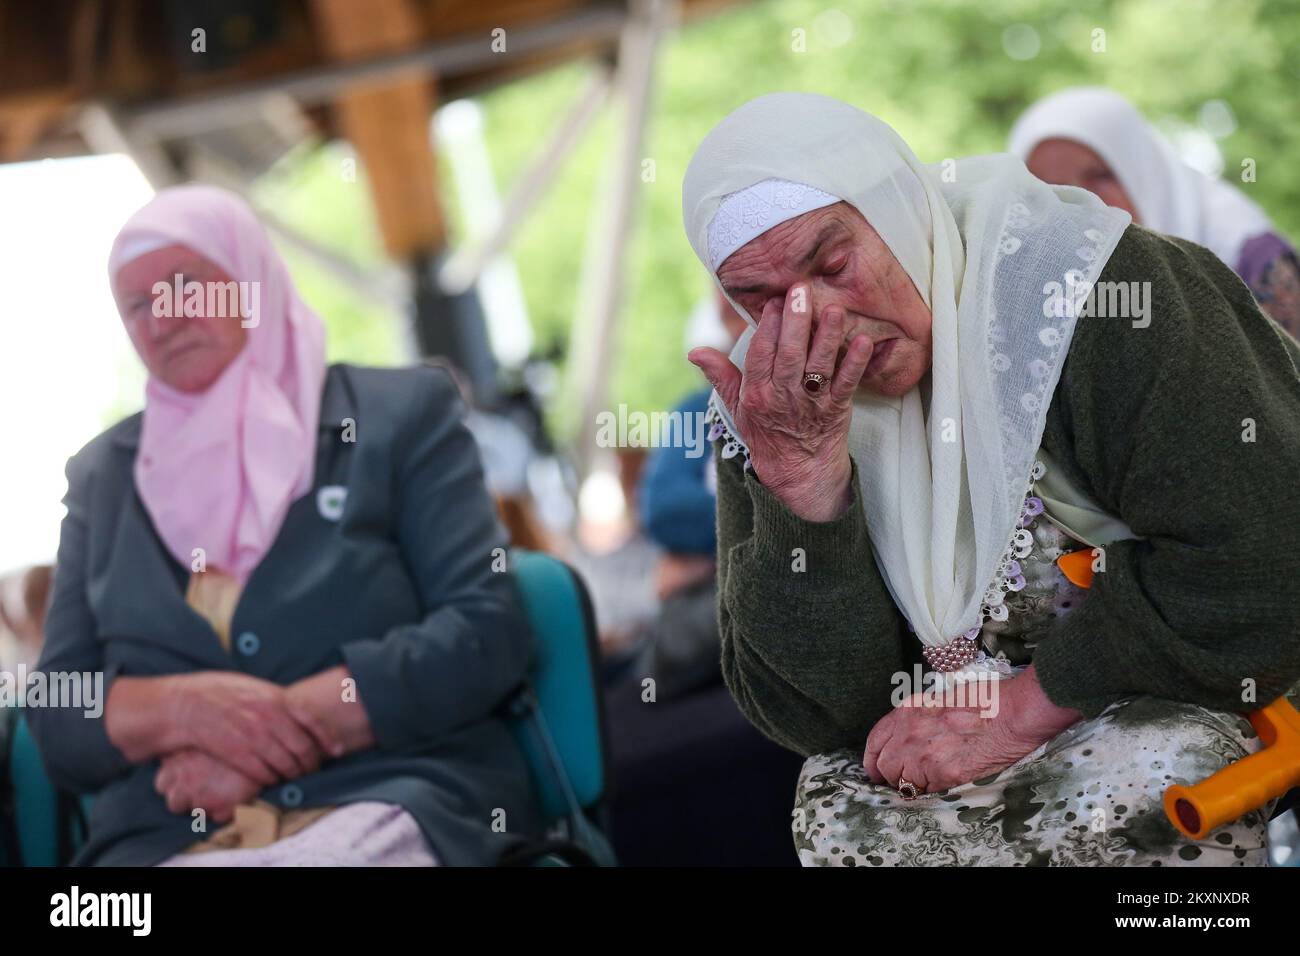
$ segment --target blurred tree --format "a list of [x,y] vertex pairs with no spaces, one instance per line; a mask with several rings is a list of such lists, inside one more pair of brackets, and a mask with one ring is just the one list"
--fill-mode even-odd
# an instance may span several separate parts
[[[330,143],[315,149],[309,148],[283,162],[259,181],[252,195],[258,205],[273,211],[277,217],[297,231],[360,266],[377,269],[386,265],[363,173],[347,143]],[[272,232],[272,237],[288,265],[303,300],[320,315],[327,328],[328,360],[390,366],[403,360],[403,317],[390,312],[366,298],[307,255]]]
[[[681,225],[680,188],[686,165],[699,141],[722,116],[754,96],[779,89],[831,94],[875,113],[895,126],[924,162],[1003,149],[1011,122],[1035,99],[1062,87],[1084,83],[1109,85],[1132,99],[1154,122],[1174,132],[1196,127],[1204,103],[1221,100],[1235,118],[1236,128],[1218,141],[1226,175],[1257,200],[1292,238],[1300,240],[1300,110],[1300,2],[1296,0],[838,0],[769,0],[731,10],[670,37],[661,47],[660,73],[643,153],[655,161],[655,181],[642,182],[611,401],[646,410],[670,408],[684,392],[705,383],[684,358],[683,329],[691,307],[709,291],[709,280],[689,247]],[[566,340],[578,300],[577,278],[614,128],[606,118],[594,127],[511,246],[539,344]],[[503,87],[484,97],[486,134],[500,190],[507,190],[585,81],[581,67],[566,67]],[[354,226],[370,219],[361,187],[340,180],[337,152],[324,151],[299,161],[280,188],[264,195],[287,218],[325,241],[343,245],[373,262],[380,254],[372,233]],[[303,279],[304,290],[330,322],[334,355],[381,361],[396,350],[393,322],[376,331],[373,314],[317,279]],[[1240,183],[1242,159],[1256,160],[1257,182]],[[463,234],[451,202],[453,235]]]
[[[1002,150],[1012,121],[1034,100],[1061,87],[1086,83],[1112,86],[1133,100],[1152,120],[1165,127],[1194,126],[1205,102],[1221,99],[1236,117],[1236,130],[1219,142],[1226,175],[1238,181],[1243,157],[1257,160],[1258,181],[1238,184],[1267,209],[1283,230],[1300,240],[1300,110],[1300,5],[1293,0],[1017,0],[964,3],[951,0],[774,0],[746,6],[692,26],[664,43],[645,155],[655,160],[656,181],[643,184],[611,402],[649,410],[670,407],[682,393],[705,383],[684,358],[683,329],[691,307],[710,287],[681,227],[680,184],[699,139],[725,114],[756,95],[777,90],[817,91],[859,105],[893,124],[924,161]],[[513,246],[532,317],[542,339],[566,334],[576,301],[575,283],[602,159],[611,131],[607,125],[597,130]],[[500,183],[510,183],[582,79],[575,68],[498,90],[484,98],[489,143]],[[803,30],[804,52],[797,52],[795,30]]]

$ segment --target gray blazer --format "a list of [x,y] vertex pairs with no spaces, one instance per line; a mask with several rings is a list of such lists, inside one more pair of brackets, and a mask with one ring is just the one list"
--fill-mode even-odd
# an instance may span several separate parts
[[[231,653],[224,652],[211,627],[183,599],[189,572],[163,547],[134,488],[133,469],[142,416],[128,418],[93,440],[67,464],[68,492],[40,670],[104,673],[105,695],[117,675],[149,676],[208,670],[236,670],[285,685],[343,662],[351,669],[378,746],[328,763],[315,773],[266,789],[261,797],[280,807],[312,807],[375,799],[400,804],[418,821],[442,863],[484,865],[540,827],[523,757],[496,710],[529,669],[531,643],[508,575],[493,572],[493,550],[508,545],[485,487],[475,444],[463,425],[460,399],[448,373],[435,368],[375,369],[338,365],[330,367],[324,387],[313,490],[292,504],[279,535],[249,579],[233,616]],[[152,865],[207,835],[191,832],[191,816],[171,814],[152,786],[158,762],[132,765],[108,739],[103,719],[86,717],[82,709],[29,708],[27,716],[51,778],[66,789],[97,794],[89,820],[89,838],[75,864]],[[347,420],[354,422],[355,441],[343,432]]]

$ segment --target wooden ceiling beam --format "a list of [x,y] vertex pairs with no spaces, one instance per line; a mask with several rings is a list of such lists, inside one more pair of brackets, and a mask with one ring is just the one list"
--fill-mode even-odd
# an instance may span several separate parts
[[[436,162],[431,140],[430,119],[435,103],[432,79],[407,79],[345,91],[333,105],[342,132],[352,143],[364,165],[385,247],[391,256],[404,260],[416,253],[440,250],[446,242],[445,222],[439,198]],[[421,23],[410,0],[370,0],[362,5],[350,0],[311,0],[323,47],[334,60],[347,62],[416,47],[422,39]]]

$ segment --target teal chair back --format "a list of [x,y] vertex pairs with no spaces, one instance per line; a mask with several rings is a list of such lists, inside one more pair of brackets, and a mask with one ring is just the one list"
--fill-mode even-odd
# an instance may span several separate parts
[[77,838],[75,797],[58,793],[48,778],[35,742],[20,710],[0,717],[7,720],[7,733],[0,735],[5,741],[3,795],[0,799],[6,803],[4,818],[9,831],[0,845],[0,863],[6,866],[55,866],[65,862]]
[[512,729],[527,758],[547,825],[563,824],[569,829],[569,837],[599,863],[613,864],[612,853],[597,826],[603,819],[607,782],[608,754],[598,671],[599,648],[591,602],[582,581],[564,562],[544,553],[515,550],[509,557],[522,607],[533,631],[535,656],[528,683],[512,705]]

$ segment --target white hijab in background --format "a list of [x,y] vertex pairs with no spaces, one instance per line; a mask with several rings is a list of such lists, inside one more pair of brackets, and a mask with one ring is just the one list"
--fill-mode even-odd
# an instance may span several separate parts
[[1238,269],[1242,248],[1250,238],[1275,230],[1269,218],[1257,204],[1227,182],[1210,177],[1182,162],[1166,139],[1120,94],[1101,87],[1079,87],[1062,91],[1038,101],[1018,119],[1010,134],[1009,150],[1025,161],[1039,143],[1056,138],[1075,141],[1094,151],[1107,163],[1132,201],[1143,226],[1198,243],[1212,250],[1229,268]]
[[[683,186],[683,219],[693,249],[715,278],[720,255],[737,239],[750,238],[814,205],[795,198],[808,186],[851,203],[869,221],[902,265],[933,314],[933,363],[930,378],[901,398],[862,397],[855,405],[848,445],[857,467],[875,558],[896,604],[925,646],[940,647],[982,623],[982,604],[1018,522],[1052,394],[1068,351],[1074,320],[1069,315],[1045,317],[1046,283],[1093,283],[1131,219],[1082,189],[1047,186],[1029,174],[1021,162],[1007,155],[976,157],[927,168],[887,124],[847,104],[820,95],[784,93],[754,99],[725,118],[702,141],[687,170]],[[740,368],[756,321],[733,302],[751,326],[731,354]],[[726,205],[730,230],[710,229],[724,199],[743,190]],[[744,441],[715,391],[712,402],[732,434]],[[930,389],[928,416],[920,389]]]

